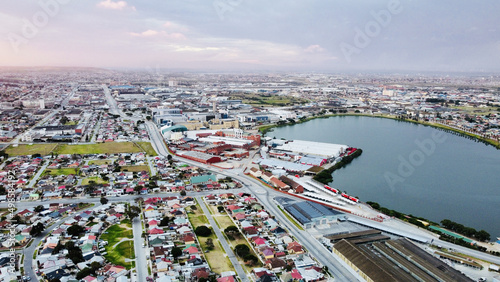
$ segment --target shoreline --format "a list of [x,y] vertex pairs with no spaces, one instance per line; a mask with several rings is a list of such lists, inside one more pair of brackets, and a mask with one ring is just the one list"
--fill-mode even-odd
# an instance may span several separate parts
[[[466,138],[473,139],[477,142],[485,143],[485,145],[490,145],[496,148],[497,150],[500,149],[500,144],[494,140],[488,139],[483,137],[441,124],[437,123],[433,123],[421,121],[417,121],[405,119],[400,119],[394,116],[380,115],[375,115],[359,113],[344,113],[340,114],[334,114],[319,116],[315,116],[311,117],[298,121],[294,123],[280,124],[271,124],[260,126],[258,127],[258,131],[264,136],[275,128],[279,127],[290,126],[303,123],[319,118],[324,118],[348,116],[363,116],[375,118],[379,118],[392,119],[396,121],[405,122],[427,126],[442,130],[452,134],[459,135]],[[489,242],[479,242],[483,244],[487,244],[493,242],[495,237],[493,234]],[[416,219],[424,219],[413,215],[409,215]],[[429,222],[436,223],[435,222],[425,219],[425,220]],[[367,203],[371,201],[363,201]],[[419,225],[413,224],[417,227]],[[441,226],[438,223],[437,226]],[[400,213],[403,214],[407,215],[404,213]]]
[[322,118],[338,117],[347,116],[362,116],[374,118],[380,118],[391,119],[397,121],[410,123],[423,125],[446,131],[446,132],[459,135],[463,137],[473,138],[475,141],[484,143],[484,144],[493,146],[497,149],[500,149],[500,142],[471,133],[442,124],[438,123],[434,123],[422,121],[418,121],[407,119],[400,119],[394,116],[386,115],[377,115],[361,113],[344,113],[340,114],[331,114],[319,116],[309,117],[303,120],[300,120],[294,123],[280,124],[282,125],[275,124],[261,125],[256,129],[264,136],[274,128],[288,126],[292,126],[297,124],[301,124],[315,119]]

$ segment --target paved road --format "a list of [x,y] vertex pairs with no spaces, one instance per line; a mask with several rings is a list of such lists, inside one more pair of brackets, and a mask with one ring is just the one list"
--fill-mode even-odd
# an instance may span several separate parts
[[102,85],[105,96],[105,97],[110,108],[109,111],[112,114],[116,115],[120,115],[123,117],[125,116],[119,109],[116,101],[112,96],[110,91],[107,85]]
[[[358,275],[352,273],[350,268],[346,268],[339,262],[335,262],[332,254],[319,242],[315,239],[307,232],[298,230],[281,212],[273,201],[274,196],[283,196],[283,194],[262,186],[262,184],[254,179],[246,176],[234,173],[228,170],[218,170],[218,173],[231,177],[243,183],[248,184],[248,188],[265,207],[269,211],[289,230],[292,235],[296,237],[301,244],[303,244],[320,263],[327,266],[329,270],[335,277],[341,281],[365,281]],[[158,130],[153,130],[149,124],[151,140],[158,153],[162,155],[169,154]],[[173,157],[184,162],[192,164],[214,172],[215,168],[210,166],[177,157]]]
[[95,126],[93,130],[92,137],[90,140],[90,143],[95,143],[96,140],[102,123],[102,117],[100,117]]
[[209,222],[222,245],[229,259],[233,265],[235,269],[237,274],[241,280],[245,282],[250,281],[247,276],[245,272],[235,256],[233,251],[227,242],[221,231],[218,227],[201,196],[196,196],[196,198],[200,204],[201,207]]
[[233,175],[232,177],[241,181],[244,179],[245,183],[257,198],[275,218],[279,223],[287,229],[289,233],[295,237],[321,264],[327,266],[329,270],[335,278],[341,281],[365,281],[363,279],[349,268],[345,268],[340,261],[336,261],[336,258],[319,242],[308,233],[309,232],[298,230],[277,207],[276,203],[273,200],[276,195],[282,197],[285,195],[278,192],[264,187],[254,179]]
[[141,218],[137,217],[133,219],[132,225],[134,240],[134,245],[137,277],[137,281],[146,281],[146,277],[148,276],[147,254],[148,251],[146,247],[143,247],[144,240],[141,235],[142,235],[142,229]]
[[33,188],[36,183],[38,179],[45,170],[51,161],[45,160],[43,165],[40,168],[35,175],[28,184],[27,187],[28,188]]
[[151,176],[155,176],[157,173],[157,171],[154,165],[155,164],[154,159],[153,157],[146,157],[146,160],[148,164],[150,171]]
[[[68,216],[70,217],[63,218],[59,220],[42,232],[42,234],[34,238],[32,244],[27,248],[25,248],[23,252],[25,256],[24,263],[24,267],[25,275],[31,277],[31,281],[39,281],[35,273],[34,269],[37,268],[37,265],[33,265],[33,256],[38,245],[51,231],[57,228],[64,222],[72,218],[74,216]],[[83,210],[78,211],[78,213],[88,210],[100,205],[100,202],[94,206]]]

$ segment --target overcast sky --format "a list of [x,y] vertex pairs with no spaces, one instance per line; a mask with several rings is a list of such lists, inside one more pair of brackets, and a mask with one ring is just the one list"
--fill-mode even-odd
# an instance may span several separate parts
[[[246,70],[251,71],[341,71],[345,70],[374,71],[443,71],[447,72],[500,71],[500,0],[473,1],[451,0],[434,1],[422,0],[362,0],[346,1],[328,0],[320,1],[266,0],[144,0],[140,1],[94,0],[27,0],[23,1],[2,1],[0,12],[0,66],[76,66],[118,68],[159,68],[210,71]],[[45,7],[40,3],[52,3]]]

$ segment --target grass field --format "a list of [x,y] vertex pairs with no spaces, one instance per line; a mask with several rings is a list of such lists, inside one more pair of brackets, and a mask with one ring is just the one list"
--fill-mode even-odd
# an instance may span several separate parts
[[481,115],[486,115],[489,113],[493,114],[498,112],[498,108],[494,107],[476,107],[456,106],[451,106],[451,108],[458,109],[465,112],[470,114]]
[[[228,215],[224,214],[220,214],[218,211],[214,213],[213,217],[214,219],[217,223],[221,231],[224,232],[224,229],[232,225],[236,225]],[[226,238],[228,243],[233,250],[236,245],[242,244],[247,245],[250,249],[252,254],[253,254],[257,257],[259,256],[254,252],[253,248],[244,237],[245,236],[241,233],[238,237],[237,235],[234,240],[230,240]],[[254,267],[259,267],[257,266],[247,266],[244,262],[240,257],[237,257],[237,258],[242,266],[246,272],[250,272],[252,271]]]
[[145,151],[147,155],[152,156],[157,156],[157,154],[155,150],[153,148],[150,142],[137,142],[135,143]]
[[149,166],[147,165],[140,165],[136,166],[123,166],[121,167],[121,171],[138,172],[144,171],[148,171],[149,173]]
[[132,266],[132,262],[125,262],[125,258],[132,259],[135,257],[134,250],[133,241],[125,241],[117,244],[121,240],[126,238],[129,239],[133,239],[133,232],[131,228],[131,223],[126,224],[114,225],[108,228],[105,233],[101,235],[101,239],[108,242],[105,248],[107,253],[105,256],[106,259],[113,263],[124,266],[129,270]]
[[131,269],[132,267],[132,263],[130,262],[126,262],[125,259],[134,259],[135,257],[134,246],[133,241],[126,241],[119,243],[115,248],[107,250],[105,250],[109,253],[105,255],[105,258],[109,261],[114,264],[119,265],[126,267],[126,269]]
[[303,104],[308,102],[308,100],[291,96],[284,96],[272,95],[266,96],[257,94],[253,94],[245,93],[246,94],[234,95],[229,98],[232,99],[241,99],[243,103],[255,105],[272,106],[283,106],[299,104]]
[[59,154],[102,154],[109,153],[107,154],[122,153],[133,153],[142,152],[142,149],[137,146],[131,142],[110,142],[108,143],[89,144],[79,145],[69,145],[63,144],[57,147],[58,148],[54,151]]
[[105,160],[92,160],[87,163],[90,165],[95,165],[112,164],[113,162],[113,160],[107,159],[103,159]]
[[195,228],[202,225],[208,225],[209,223],[208,219],[206,217],[198,204],[196,204],[197,209],[191,211],[195,213],[188,213],[188,218],[192,225],[194,229]]
[[[215,272],[219,274],[226,271],[235,271],[233,266],[227,257],[225,252],[219,243],[218,239],[214,236],[216,238],[212,238],[214,246],[214,249],[210,250],[209,252],[204,254],[206,259],[210,265],[211,269]],[[203,238],[199,237],[202,243],[203,250],[206,250],[206,246],[205,242],[209,239],[207,238]]]
[[[213,233],[208,237],[197,237],[200,243],[203,250],[207,250],[206,242],[209,238],[213,240],[214,249],[210,250],[208,253],[204,253],[205,257],[209,264],[212,270],[216,273],[221,273],[227,271],[234,271],[234,267],[229,260],[217,237],[215,233]],[[198,202],[196,203],[197,210],[191,210],[195,213],[188,213],[188,217],[194,229],[195,228],[201,225],[205,225],[209,224],[207,217],[204,214]]]
[[50,143],[48,144],[35,144],[31,145],[21,144],[16,147],[9,146],[9,147],[5,149],[5,152],[10,156],[31,155],[38,153],[42,155],[47,155],[51,153],[58,145],[59,144]]
[[105,184],[109,182],[103,180],[102,178],[95,176],[91,177],[85,178],[82,180],[82,185],[88,185],[90,181],[94,181],[97,184]]
[[62,168],[58,169],[46,169],[43,174],[46,175],[64,175],[77,174],[78,170],[77,168]]

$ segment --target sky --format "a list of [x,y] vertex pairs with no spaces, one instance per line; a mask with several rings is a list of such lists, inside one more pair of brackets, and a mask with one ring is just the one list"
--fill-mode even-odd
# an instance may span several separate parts
[[124,0],[24,0],[20,1],[2,1],[0,12],[0,66],[58,66],[184,70],[205,71],[300,71],[335,72],[348,70],[361,71],[433,71],[456,72],[500,72],[500,0],[473,1],[453,0],[432,1],[426,0],[356,0],[352,1],[324,0],[275,0],[271,1],[251,0],[144,0],[140,1]]

